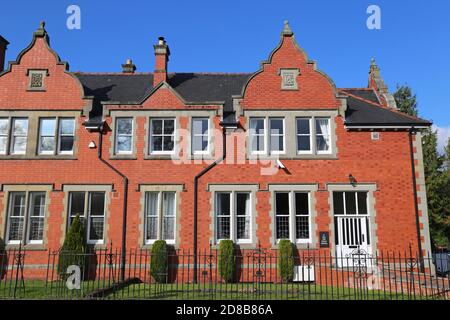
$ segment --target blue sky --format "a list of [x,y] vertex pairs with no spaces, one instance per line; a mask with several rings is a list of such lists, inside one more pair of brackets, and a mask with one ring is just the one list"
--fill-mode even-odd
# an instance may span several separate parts
[[[417,0],[373,1],[357,0],[336,1],[324,0],[245,1],[229,0],[225,1],[199,0],[146,1],[142,0],[113,1],[107,0],[9,1],[3,0],[2,12],[6,13],[0,21],[0,34],[11,42],[7,54],[7,60],[14,60],[19,52],[30,43],[32,33],[37,27],[40,20],[45,20],[52,40],[52,46],[64,60],[69,62],[72,71],[111,72],[120,71],[122,62],[131,57],[141,72],[153,71],[153,46],[158,36],[165,36],[171,49],[170,71],[241,72],[252,72],[257,70],[261,60],[265,60],[270,52],[278,43],[284,19],[289,21],[299,43],[320,68],[333,78],[338,87],[355,87],[366,86],[370,58],[375,57],[381,69],[383,77],[391,90],[395,90],[397,84],[409,84],[417,94],[421,117],[432,120],[440,130],[440,144],[450,132],[450,0]],[[381,7],[381,30],[370,30],[366,27],[367,7],[373,3]],[[81,30],[69,30],[66,26],[67,15],[66,10],[71,3],[81,7]]]

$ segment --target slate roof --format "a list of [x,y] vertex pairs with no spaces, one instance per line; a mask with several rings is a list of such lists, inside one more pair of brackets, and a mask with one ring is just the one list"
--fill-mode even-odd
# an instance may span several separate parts
[[[169,73],[167,82],[186,102],[195,103],[206,103],[211,102],[224,104],[224,112],[223,123],[233,123],[235,118],[232,102],[232,96],[241,94],[243,87],[251,75],[250,73],[233,74],[213,73]],[[107,74],[75,73],[83,85],[86,96],[94,96],[94,108],[87,123],[94,123],[101,121],[102,107],[101,102],[113,102],[125,104],[139,104],[152,90],[153,74],[149,73],[121,74]],[[348,127],[355,126],[425,126],[432,124],[428,121],[406,115],[400,112],[385,108],[380,106],[378,98],[374,91],[363,88],[353,88],[351,89],[340,89],[341,92],[349,94],[345,123]]]
[[366,102],[360,99],[349,96],[347,99],[347,107],[345,121],[345,125],[349,127],[354,126],[384,126],[388,127],[403,126],[427,126],[431,125],[431,122],[404,114],[397,110],[393,110]]

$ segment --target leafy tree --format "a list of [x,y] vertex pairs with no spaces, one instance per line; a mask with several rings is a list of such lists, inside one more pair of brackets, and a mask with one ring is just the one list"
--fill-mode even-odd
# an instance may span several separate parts
[[[445,156],[440,155],[437,150],[437,131],[430,128],[422,131],[422,142],[424,169],[429,213],[430,231],[433,246],[450,247],[450,174],[449,170],[450,156],[450,140],[448,143]],[[397,90],[394,95],[399,110],[409,115],[418,116],[418,107],[416,97],[409,86],[397,86]]]
[[397,85],[397,90],[394,94],[394,97],[398,107],[400,111],[413,116],[417,116],[418,114],[418,108],[416,99],[416,95],[412,93],[412,91],[410,87],[406,85],[402,85],[402,86]]
[[167,283],[168,265],[168,250],[167,246],[166,241],[162,240],[158,240],[154,242],[152,247],[150,271],[151,275],[157,283]]
[[221,240],[219,246],[219,252],[218,263],[219,273],[223,280],[227,283],[233,282],[236,267],[235,248],[234,244],[232,240]]
[[286,239],[282,239],[279,243],[278,269],[279,275],[283,282],[292,282],[294,278],[294,254],[295,246],[291,241]]
[[85,228],[84,223],[77,213],[70,227],[65,240],[62,247],[59,255],[58,268],[58,273],[64,277],[67,271],[67,268],[71,265],[78,265],[82,271],[82,274],[84,274],[84,269],[86,265],[86,249]]

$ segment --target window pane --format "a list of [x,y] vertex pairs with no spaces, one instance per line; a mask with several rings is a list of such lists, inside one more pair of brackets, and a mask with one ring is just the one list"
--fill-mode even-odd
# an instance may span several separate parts
[[158,192],[147,192],[146,195],[146,237],[147,240],[157,240],[158,215]]
[[349,215],[355,215],[356,213],[356,192],[345,192],[345,198],[346,214]]
[[270,133],[271,135],[276,134],[284,134],[283,127],[283,119],[270,119]]
[[163,150],[166,151],[172,151],[174,148],[174,140],[173,136],[164,136],[163,139]]
[[230,239],[230,217],[218,217],[217,220],[217,239]]
[[45,215],[45,193],[31,193],[30,217],[29,236],[29,241],[39,241],[43,240],[44,223]]
[[279,215],[289,215],[289,193],[276,193],[276,214]]
[[0,135],[8,135],[8,119],[0,119]]
[[27,142],[27,138],[25,137],[15,137],[14,140],[13,149],[13,153],[25,153],[26,149]]
[[9,226],[8,241],[18,241],[22,240],[23,232],[24,228],[25,210],[25,193],[11,193],[10,199],[9,218]]
[[308,193],[295,193],[295,199],[296,211],[296,215],[309,215],[309,197]]
[[327,136],[317,136],[316,138],[317,150],[320,151],[328,151],[330,148],[329,137]]
[[333,196],[334,214],[337,215],[343,215],[344,213],[344,207],[343,192],[333,192]]
[[297,119],[297,134],[310,134],[310,120],[308,119]]
[[175,216],[175,192],[164,192],[163,195],[163,206],[164,216]]
[[104,208],[105,194],[103,193],[98,192],[94,192],[90,194],[90,215],[93,216],[103,216],[104,214]]
[[309,239],[309,216],[297,216],[296,219],[296,239]]
[[13,134],[16,135],[27,135],[28,127],[28,119],[14,119]]
[[158,193],[156,192],[147,192],[146,195],[146,215],[149,216],[157,216],[158,214]]
[[154,136],[152,140],[152,150],[155,151],[162,151],[162,137],[160,136]]
[[152,134],[162,134],[162,120],[152,120]]
[[130,118],[118,118],[117,121],[117,133],[120,134],[131,135],[132,133],[132,119]]
[[298,151],[310,151],[311,149],[310,136],[298,136]]
[[85,194],[84,192],[71,192],[70,195],[70,216],[74,218],[77,214],[81,217],[85,216],[84,215]]
[[162,239],[165,240],[174,240],[175,238],[175,217],[164,217],[163,220],[163,224],[162,229],[163,227],[162,234]]
[[259,135],[257,136],[253,136],[252,139],[252,150],[255,151],[263,151],[264,149],[264,136],[259,136]]
[[7,137],[0,136],[0,154],[4,154],[6,153],[7,145]]
[[206,135],[208,132],[208,119],[206,118],[200,118],[202,119],[196,118],[198,119],[193,119],[193,133],[196,135]]
[[237,239],[250,239],[250,193],[236,193],[236,210],[237,220],[236,218],[237,224]]
[[61,119],[60,122],[60,133],[63,135],[73,135],[74,133],[75,124],[75,120],[71,118],[72,119]]
[[262,118],[254,118],[250,119],[250,128],[253,133],[257,134],[264,135],[264,119]]
[[357,193],[358,201],[358,213],[362,215],[366,215],[368,213],[367,208],[367,193],[365,192],[359,192]]
[[230,215],[230,193],[218,193],[217,214],[220,215]]
[[132,149],[132,137],[128,136],[118,136],[117,139],[117,151],[120,152],[131,151]]
[[316,118],[316,133],[318,134],[329,135],[329,119],[327,118]]
[[149,240],[156,240],[157,238],[157,217],[147,217],[146,239]]
[[60,139],[60,151],[63,152],[73,151],[74,139],[74,137],[72,136],[61,136]]
[[53,137],[41,137],[40,144],[40,151],[42,152],[46,152],[53,151],[55,146],[55,138]]
[[55,134],[56,123],[56,119],[41,119],[40,126],[40,132],[42,136],[54,136]]
[[270,141],[270,146],[271,144],[270,150],[273,151],[283,151],[284,149],[284,141],[283,136],[271,136]]
[[90,229],[89,240],[103,240],[103,231],[104,221],[104,217],[90,217]]
[[289,239],[289,216],[277,216],[276,219],[276,227],[277,225],[276,233],[277,239]]
[[174,132],[174,120],[168,119],[170,120],[166,119],[164,121],[164,134],[173,134]]

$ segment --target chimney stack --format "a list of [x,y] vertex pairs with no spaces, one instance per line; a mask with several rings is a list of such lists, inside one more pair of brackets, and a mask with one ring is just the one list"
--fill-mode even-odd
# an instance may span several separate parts
[[1,36],[0,37],[0,74],[3,70],[4,71],[5,66],[5,62],[7,46],[9,45],[9,42]]
[[166,43],[164,37],[158,37],[158,43],[154,45],[155,59],[155,67],[153,79],[153,86],[155,87],[160,83],[167,80],[167,64],[169,60],[170,52],[169,48]]
[[134,73],[136,69],[136,67],[133,63],[131,59],[127,59],[126,63],[124,64],[122,64],[122,72],[125,73]]

